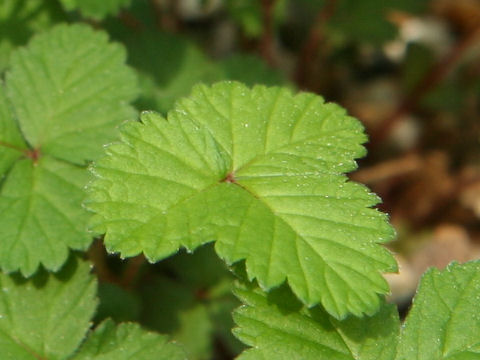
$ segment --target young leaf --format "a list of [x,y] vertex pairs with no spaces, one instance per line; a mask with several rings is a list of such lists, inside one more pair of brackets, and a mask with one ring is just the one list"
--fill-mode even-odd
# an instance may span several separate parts
[[90,319],[94,312],[96,305],[95,295],[96,289],[96,280],[90,273],[90,264],[72,259],[59,273],[54,275],[41,271],[28,280],[16,275],[8,276],[0,273],[0,353],[2,359],[11,360],[64,359],[76,349],[90,325]]
[[103,144],[117,137],[116,126],[121,122],[136,115],[134,109],[127,104],[135,97],[136,89],[134,73],[124,64],[125,52],[120,45],[109,43],[106,34],[94,31],[86,25],[61,25],[34,38],[27,47],[19,50],[12,55],[12,65],[7,77],[5,89],[0,84],[0,176],[2,180],[0,191],[0,266],[7,271],[19,270],[25,275],[31,275],[41,263],[48,269],[56,270],[66,261],[69,248],[84,249],[89,245],[92,235],[87,232],[86,223],[89,215],[81,206],[88,173],[85,168],[78,167],[88,160],[96,158]]
[[480,355],[480,260],[464,264],[451,263],[443,272],[433,268],[424,274],[402,332],[400,345],[397,360],[421,359],[426,360],[442,359],[457,360],[478,359]]
[[75,360],[149,360],[153,359],[160,360],[185,360],[186,356],[180,347],[172,343],[167,343],[167,338],[166,336],[144,331],[139,325],[132,323],[126,323],[116,326],[112,320],[106,320],[101,324],[90,334],[78,353],[70,359]]
[[104,18],[108,15],[114,15],[119,12],[121,8],[128,6],[132,0],[100,0],[102,1],[94,0],[59,0],[67,11],[78,10],[85,16],[96,20],[100,20]]
[[9,97],[13,105],[22,131],[29,144],[42,152],[79,165],[97,157],[102,146],[116,138],[115,128],[119,123],[135,117],[135,111],[129,104],[137,94],[136,80],[133,71],[125,66],[126,51],[120,45],[109,43],[106,33],[96,32],[86,25],[60,25],[49,31],[33,38],[28,47],[20,49],[11,56],[11,70],[7,75],[6,85]]
[[357,318],[351,317],[342,321],[334,319],[318,307],[311,309],[302,308],[286,287],[273,290],[268,295],[261,291],[242,288],[236,288],[235,293],[245,305],[234,311],[234,319],[239,327],[234,329],[234,334],[252,348],[244,352],[238,359],[270,359],[274,353],[277,360],[291,360],[295,359],[308,360],[328,359],[343,360],[394,360],[399,327],[398,313],[394,305],[383,305],[378,313],[371,317]]
[[89,206],[95,213],[93,228],[106,233],[105,242],[110,251],[120,252],[122,256],[133,256],[143,251],[150,261],[157,261],[175,252],[182,246],[191,249],[215,239],[217,253],[230,264],[245,259],[250,278],[257,278],[263,289],[275,288],[287,279],[292,289],[304,303],[311,305],[321,302],[328,312],[340,318],[350,313],[358,314],[375,312],[380,303],[377,293],[388,293],[388,286],[379,271],[394,271],[397,265],[390,253],[377,243],[388,241],[394,234],[385,215],[370,207],[380,200],[364,187],[348,181],[343,173],[356,167],[354,158],[364,155],[365,151],[361,144],[366,140],[362,125],[334,104],[325,104],[320,96],[304,93],[294,96],[287,89],[258,86],[250,89],[238,83],[220,83],[211,87],[197,86],[190,97],[179,101],[175,109],[169,113],[168,122],[155,113],[143,113],[142,123],[127,123],[122,130],[122,143],[109,146],[108,155],[97,163],[94,169],[96,179],[90,188]]

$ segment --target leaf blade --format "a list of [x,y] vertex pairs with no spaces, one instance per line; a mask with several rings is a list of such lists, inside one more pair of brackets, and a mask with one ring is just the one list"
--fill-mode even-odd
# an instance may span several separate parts
[[351,317],[346,320],[338,321],[319,308],[307,309],[301,306],[284,287],[266,294],[258,289],[249,289],[242,287],[235,289],[235,293],[245,305],[237,309],[234,313],[234,319],[238,327],[234,329],[234,334],[252,348],[241,354],[240,359],[246,359],[269,358],[273,352],[278,359],[320,359],[365,360],[369,359],[393,360],[395,353],[399,324],[398,313],[393,305],[383,305],[379,313],[370,318],[357,318]]
[[136,113],[128,104],[137,94],[135,75],[125,64],[125,51],[120,45],[109,43],[106,33],[96,32],[84,25],[59,25],[47,32],[34,37],[26,48],[18,49],[11,57],[11,70],[7,73],[6,86],[9,97],[13,105],[23,134],[30,145],[34,148],[41,148],[42,152],[73,163],[81,164],[96,157],[104,143],[114,140],[117,136],[115,128],[119,123],[134,117]]
[[371,208],[380,200],[363,186],[349,182],[343,173],[356,167],[354,159],[365,154],[362,144],[366,140],[361,124],[335,105],[323,103],[323,98],[310,94],[292,95],[288,90],[258,86],[251,90],[238,83],[219,83],[211,87],[197,86],[190,97],[179,101],[166,120],[152,113],[142,115],[143,124],[132,123],[123,128],[123,142],[107,149],[108,156],[97,163],[93,170],[96,178],[91,187],[88,207],[95,212],[94,228],[106,233],[105,242],[110,251],[119,251],[124,256],[131,256],[143,251],[150,261],[156,261],[173,253],[182,246],[191,249],[215,239],[217,253],[230,264],[245,259],[249,278],[256,278],[264,290],[276,287],[286,280],[304,303],[311,305],[321,302],[328,312],[340,318],[352,313],[357,315],[374,313],[380,304],[377,294],[388,293],[388,286],[379,272],[396,270],[396,264],[389,252],[378,244],[389,240],[395,235],[385,215]]
[[480,331],[479,304],[477,300],[480,295],[480,261],[474,261],[464,264],[452,263],[442,272],[434,268],[429,269],[423,276],[415,297],[413,305],[406,320],[402,333],[397,359],[461,359],[478,358],[480,354],[480,346],[478,335]]
[[105,320],[89,335],[77,354],[71,359],[76,360],[112,360],[116,359],[121,360],[137,359],[142,360],[156,359],[163,360],[186,360],[183,350],[177,345],[172,343],[167,343],[167,337],[163,335],[157,334],[143,330],[138,324],[132,323],[124,323],[117,325],[111,320]]
[[3,270],[8,272],[19,270],[25,275],[32,275],[41,263],[49,270],[57,270],[68,259],[68,248],[85,250],[91,242],[92,235],[87,232],[87,224],[89,215],[81,206],[84,196],[83,187],[87,184],[88,173],[83,169],[54,159],[44,155],[36,164],[30,159],[18,160],[9,173],[0,191],[0,250],[0,264]]
[[[96,291],[96,279],[90,275],[90,264],[72,259],[58,274],[54,275],[41,271],[29,280],[24,279],[17,275],[10,276],[0,273],[1,288],[0,295],[0,353],[8,359],[36,359],[40,357],[51,358],[65,358],[73,352],[82,340],[90,324],[90,319],[94,312],[96,305],[95,295]],[[4,339],[12,339],[10,348],[4,348]]]

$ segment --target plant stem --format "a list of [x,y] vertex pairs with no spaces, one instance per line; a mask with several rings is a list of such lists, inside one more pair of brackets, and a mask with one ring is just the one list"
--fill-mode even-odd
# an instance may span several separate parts
[[142,255],[138,255],[128,260],[128,262],[125,270],[123,273],[121,281],[122,287],[126,289],[130,289],[135,281],[142,266],[145,262],[145,257]]
[[295,78],[297,85],[301,88],[309,88],[309,83],[312,77],[311,76],[319,51],[320,45],[324,38],[324,32],[325,26],[328,21],[333,15],[336,9],[338,0],[327,0],[325,4],[318,13],[310,29],[309,34],[302,47],[298,60]]
[[274,10],[277,0],[261,0],[261,4],[263,25],[263,29],[260,41],[260,54],[270,66],[275,66],[274,53]]
[[107,282],[117,284],[121,284],[120,280],[109,268],[106,262],[106,252],[102,242],[104,240],[95,240],[92,244],[90,248],[87,252],[87,256],[94,265],[95,271],[101,283],[102,282]]

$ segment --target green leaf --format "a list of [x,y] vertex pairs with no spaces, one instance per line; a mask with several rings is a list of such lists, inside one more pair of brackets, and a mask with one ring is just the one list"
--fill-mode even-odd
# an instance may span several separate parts
[[445,359],[452,360],[471,360],[480,358],[480,260],[464,264],[452,263],[443,271],[432,268],[424,274],[402,332],[398,360],[408,360],[412,359],[433,360]]
[[7,75],[6,85],[8,94],[13,106],[23,133],[26,139],[31,146],[57,158],[80,164],[97,157],[102,146],[116,138],[116,126],[123,121],[134,118],[136,113],[128,103],[134,99],[137,93],[136,80],[133,72],[125,66],[125,50],[121,45],[109,43],[106,33],[95,31],[84,25],[60,25],[48,32],[37,36],[29,43],[28,47],[20,49],[11,56],[11,70]]
[[35,272],[41,262],[48,269],[56,270],[68,259],[68,248],[85,250],[91,242],[91,235],[87,231],[87,223],[90,215],[80,206],[85,196],[83,189],[87,182],[88,173],[83,169],[48,156],[43,156],[35,163],[30,159],[22,159],[16,162],[4,182],[0,192],[0,263],[3,269],[8,272],[20,269],[24,275],[30,275]]
[[85,168],[78,166],[97,157],[104,143],[114,140],[118,136],[116,126],[125,120],[134,118],[136,112],[128,103],[137,94],[134,74],[125,64],[125,50],[119,45],[109,43],[105,33],[93,31],[90,27],[83,25],[61,25],[34,38],[27,47],[19,49],[11,57],[11,71],[7,72],[5,90],[0,84],[0,176],[2,180],[0,191],[0,266],[6,271],[20,270],[24,275],[31,275],[42,263],[47,269],[56,270],[67,260],[69,248],[85,250],[91,241],[92,234],[88,232],[86,225],[89,215],[81,206],[84,196],[84,189],[89,175]]
[[129,61],[139,72],[142,94],[137,106],[142,110],[155,110],[166,114],[173,107],[174,103],[179,97],[188,95],[192,87],[199,82],[208,83],[219,80],[222,74],[220,69],[211,61],[206,56],[195,44],[183,37],[157,31],[142,31],[144,32],[131,34],[124,40],[129,51]]
[[69,11],[75,10],[79,10],[83,16],[91,18],[97,20],[101,20],[108,15],[114,15],[118,13],[120,9],[126,7],[130,4],[132,0],[100,0],[102,1],[94,0],[60,0],[65,9]]
[[172,338],[183,344],[190,360],[215,358],[213,351],[219,347],[214,345],[221,339],[222,349],[237,354],[239,343],[231,333],[232,324],[231,313],[239,304],[238,300],[231,294],[232,276],[228,271],[223,261],[218,258],[210,243],[199,248],[192,254],[182,252],[158,264],[155,269],[165,275],[156,274],[142,288],[143,311],[142,323],[150,328],[163,333],[171,334]]
[[0,73],[6,69],[9,63],[10,54],[15,47],[25,44],[33,34],[47,29],[57,22],[65,20],[64,14],[59,4],[53,0],[1,0],[0,5]]
[[168,343],[166,336],[145,331],[139,325],[132,323],[119,324],[117,327],[112,320],[106,320],[101,324],[90,334],[78,353],[71,360],[149,360],[153,359],[164,360],[182,360],[186,359],[184,353],[180,347],[172,343]]
[[21,135],[6,97],[3,84],[0,83],[0,181],[13,164],[26,150],[26,146]]
[[371,317],[358,318],[350,317],[342,322],[334,319],[318,307],[311,309],[304,308],[285,287],[273,290],[268,295],[258,289],[236,288],[235,293],[245,305],[234,311],[234,319],[239,327],[234,329],[234,334],[252,348],[244,352],[238,359],[270,359],[273,353],[277,360],[292,360],[296,359],[307,360],[331,359],[340,360],[394,360],[399,326],[398,314],[394,305],[383,305],[378,313]]
[[354,159],[365,154],[362,144],[366,139],[361,124],[336,105],[324,103],[322,98],[313,94],[303,93],[294,96],[289,90],[259,86],[250,89],[238,83],[220,83],[211,87],[197,86],[190,97],[179,101],[166,120],[154,113],[143,113],[142,123],[129,122],[122,129],[122,143],[110,146],[107,151],[108,156],[99,161],[93,169],[96,179],[90,188],[89,207],[97,213],[92,223],[97,231],[106,232],[105,241],[107,248],[126,257],[143,252],[151,262],[163,259],[183,246],[190,249],[216,239],[216,251],[229,264],[245,259],[248,277],[257,279],[263,289],[272,289],[287,280],[296,295],[306,304],[313,305],[321,302],[328,312],[340,318],[349,314],[374,313],[380,304],[378,294],[388,293],[388,285],[379,272],[396,270],[396,264],[390,253],[378,244],[389,240],[395,235],[384,214],[372,208],[380,199],[363,186],[349,181],[343,173],[356,167]]
[[202,304],[197,304],[197,305],[180,313],[180,327],[178,332],[173,335],[176,340],[185,345],[185,349],[190,360],[207,360],[212,358],[213,336],[213,326],[206,306]]
[[96,288],[96,278],[90,274],[90,264],[73,259],[56,275],[41,271],[27,281],[20,276],[0,274],[0,352],[2,360],[64,359],[76,349],[90,325],[90,319],[94,312],[96,304],[95,296]]

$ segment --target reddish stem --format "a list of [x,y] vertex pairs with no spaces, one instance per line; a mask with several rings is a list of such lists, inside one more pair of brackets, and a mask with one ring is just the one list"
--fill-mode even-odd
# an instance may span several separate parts
[[222,182],[235,183],[236,183],[236,180],[233,173],[229,173],[222,181]]
[[277,0],[261,0],[262,15],[263,23],[263,28],[262,35],[260,41],[260,54],[270,66],[275,66],[273,46],[274,44],[274,11],[275,5]]

